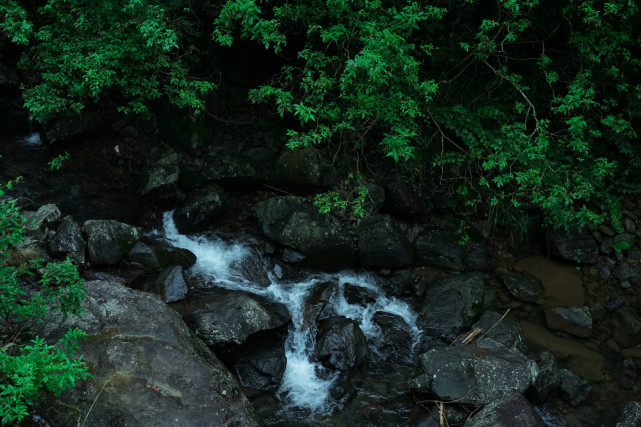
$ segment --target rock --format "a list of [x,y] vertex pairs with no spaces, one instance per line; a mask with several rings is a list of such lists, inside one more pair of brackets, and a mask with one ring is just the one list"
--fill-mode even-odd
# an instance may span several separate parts
[[264,174],[256,164],[248,157],[241,153],[223,148],[218,148],[198,161],[199,172],[210,182],[213,182],[227,188],[237,188],[253,186],[264,181]]
[[281,304],[270,301],[256,295],[244,292],[231,292],[220,295],[214,295],[204,300],[205,308],[199,309],[186,317],[193,322],[195,332],[209,345],[219,347],[228,343],[242,344],[248,337],[256,332],[278,328],[289,322],[290,318],[285,307]]
[[136,243],[129,253],[129,260],[136,263],[153,272],[172,266],[180,265],[184,269],[188,269],[196,263],[196,256],[190,251],[186,249],[174,247],[163,241],[147,238],[143,238],[144,242],[140,241]]
[[489,339],[509,349],[514,349],[526,355],[528,348],[521,326],[515,321],[498,313],[491,311],[487,311],[471,328],[471,330],[478,328],[482,329],[483,338],[478,338],[481,340]]
[[479,274],[471,273],[445,277],[438,279],[429,285],[425,292],[425,300],[420,310],[418,323],[427,335],[434,336],[451,342],[465,329],[472,325],[491,304],[485,291],[483,277]]
[[531,385],[537,373],[536,364],[515,350],[511,350],[499,345],[491,348],[479,347],[477,343],[465,345],[436,347],[419,356],[425,373],[410,381],[411,387],[423,392],[431,393],[437,396],[439,400],[450,401],[456,401],[463,404],[486,405],[509,396],[513,393],[522,393]]
[[588,307],[573,307],[571,308],[553,308],[545,310],[546,321],[548,328],[563,331],[579,337],[590,337],[592,334],[592,317]]
[[100,122],[96,114],[85,111],[81,114],[77,114],[69,112],[57,114],[50,118],[41,126],[40,133],[43,141],[52,142],[55,140],[61,140],[80,135],[85,132],[93,130],[97,128]]
[[417,264],[432,266],[461,271],[467,270],[469,268],[477,271],[487,270],[489,264],[487,252],[482,244],[471,239],[467,241],[463,246],[459,244],[461,236],[455,232],[442,229],[431,229],[425,231],[418,236],[414,244],[415,260]]
[[364,186],[368,189],[367,195],[363,204],[363,209],[367,212],[371,214],[377,213],[383,206],[385,201],[385,189],[381,186],[374,183],[365,183]]
[[411,293],[414,282],[417,277],[409,270],[402,269],[404,270],[398,270],[392,273],[385,281],[385,285],[386,293],[392,296],[397,297],[405,296],[407,294]]
[[88,413],[87,425],[101,426],[114,425],[146,425],[167,426],[184,425],[255,426],[250,408],[235,379],[211,351],[191,333],[177,313],[169,308],[155,295],[133,290],[115,282],[94,281],[85,283],[87,291],[82,304],[87,311],[79,318],[51,314],[45,323],[35,325],[37,334],[49,341],[58,340],[68,328],[79,328],[87,333],[87,339],[80,341],[79,353],[89,365],[94,379],[78,383],[75,389],[60,396],[57,408],[75,408],[48,412],[57,426],[81,423],[83,417]]
[[206,184],[206,179],[200,172],[196,167],[184,166],[180,168],[180,172],[178,180],[178,184],[182,190],[190,191],[201,187]]
[[327,281],[315,284],[311,290],[307,294],[304,299],[303,306],[305,309],[303,315],[302,323],[300,327],[301,330],[305,330],[314,325],[318,317],[325,307],[331,297],[336,285],[332,282]]
[[630,233],[634,233],[636,231],[636,227],[635,222],[633,219],[626,216],[626,217],[623,218],[623,226],[626,231]]
[[78,265],[83,265],[85,261],[85,243],[80,225],[69,216],[62,219],[55,233],[48,240],[47,244],[49,254],[55,258],[63,258],[68,257]]
[[258,333],[253,336],[237,351],[232,355],[231,359],[234,360],[234,367],[238,376],[239,381],[243,387],[256,391],[263,390],[274,390],[279,386],[286,369],[287,360],[285,354],[283,339],[275,334]]
[[616,266],[613,271],[613,275],[620,281],[626,281],[632,279],[638,279],[641,275],[641,264],[635,264],[633,265],[623,261]]
[[617,422],[616,427],[637,427],[641,425],[641,402],[637,401],[633,401],[626,404],[618,421]]
[[26,220],[25,227],[25,236],[32,236],[36,238],[41,239],[47,236],[49,229],[61,216],[61,212],[55,204],[42,205],[36,212],[27,211],[22,213]]
[[276,242],[294,249],[304,254],[306,258],[300,259],[299,264],[322,268],[339,268],[353,265],[355,258],[352,240],[346,230],[334,216],[319,214],[317,208],[305,199],[293,196],[276,197],[257,203],[254,207],[258,220],[260,229],[266,237]]
[[46,245],[43,240],[30,237],[26,237],[23,241],[17,244],[11,251],[9,256],[5,262],[8,265],[17,267],[32,261],[40,260],[44,264],[50,261],[50,258],[46,248]]
[[573,229],[568,231],[557,229],[548,229],[546,242],[543,246],[548,249],[550,254],[563,260],[573,262],[578,262],[586,264],[592,264],[596,261],[598,254],[598,247],[596,242],[590,233],[587,229]]
[[541,418],[535,411],[532,405],[521,394],[513,393],[495,402],[492,402],[483,408],[470,419],[464,423],[464,427],[511,427],[515,426],[530,427],[543,427],[546,425]]
[[397,177],[387,182],[381,183],[385,189],[385,201],[384,206],[385,210],[398,215],[405,216],[415,214],[425,214],[429,213],[429,206],[425,199],[418,196],[410,186],[399,177]]
[[227,201],[228,197],[224,190],[220,187],[216,185],[211,184],[190,193],[187,197],[181,204],[179,208],[174,212],[173,216],[177,229],[181,234],[185,234],[204,231],[211,227],[223,209]]
[[169,152],[153,151],[150,156],[140,178],[141,182],[141,196],[150,203],[164,209],[172,207],[175,197],[180,171],[178,154],[174,152]]
[[276,160],[270,173],[268,178],[268,182],[273,185],[282,186],[298,189],[311,189],[326,188],[336,184],[338,181],[338,174],[330,161],[324,158],[320,151],[313,147],[309,147],[296,149],[292,149],[285,147],[280,155]]
[[541,403],[545,402],[556,393],[559,388],[561,381],[561,374],[555,359],[551,352],[544,351],[539,354],[538,368],[539,367],[538,373],[530,389],[532,397],[537,401]]
[[369,356],[369,350],[366,339],[358,324],[355,320],[345,318],[346,317],[334,317],[325,319],[319,322],[316,346],[314,350],[314,360],[321,361],[324,366],[342,370],[348,370],[364,362]]
[[507,290],[515,297],[523,301],[530,302],[537,302],[543,295],[544,290],[541,281],[532,276],[523,274],[507,274],[503,276],[503,282]]
[[626,348],[631,348],[641,343],[641,319],[638,313],[625,304],[616,309],[615,321],[612,326],[612,333],[615,340],[622,346]]
[[365,268],[378,268],[401,267],[412,263],[412,254],[411,247],[407,238],[395,220],[389,215],[375,214],[369,216],[361,221],[358,228],[358,256],[360,265]]
[[400,358],[407,357],[412,355],[412,346],[413,342],[409,327],[402,317],[390,313],[378,311],[373,316],[372,321],[378,325],[381,330],[381,335],[376,339],[376,343],[377,352],[373,352],[372,356],[377,360],[377,365],[384,364],[390,365],[390,369],[396,369]]
[[561,369],[560,372],[561,380],[560,387],[561,397],[573,406],[577,406],[587,398],[592,388],[589,384],[575,373],[567,369]]
[[188,290],[183,273],[183,268],[179,266],[175,266],[173,267],[168,267],[161,272],[157,278],[155,283],[158,290],[164,301],[167,303],[178,301],[183,299],[187,296]]
[[351,305],[359,305],[363,307],[375,303],[378,295],[374,290],[359,286],[347,282],[342,284],[342,294],[346,302]]
[[84,222],[84,228],[87,235],[87,243],[89,255],[89,260],[93,267],[107,265],[115,265],[122,259],[126,257],[139,239],[141,234],[141,228],[126,224],[113,220],[89,220]]

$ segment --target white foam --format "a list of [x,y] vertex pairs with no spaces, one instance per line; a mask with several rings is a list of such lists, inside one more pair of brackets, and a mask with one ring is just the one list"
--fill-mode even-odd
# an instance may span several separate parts
[[20,138],[20,142],[27,146],[33,147],[40,146],[42,145],[42,141],[39,132],[33,132],[28,135]]

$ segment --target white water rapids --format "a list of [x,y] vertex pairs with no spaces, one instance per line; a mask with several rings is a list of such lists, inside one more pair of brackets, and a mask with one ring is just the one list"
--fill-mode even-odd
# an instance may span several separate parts
[[[165,212],[163,219],[163,230],[161,234],[175,246],[191,250],[197,257],[197,263],[186,273],[197,277],[208,285],[257,294],[285,305],[293,321],[286,340],[285,349],[287,361],[285,374],[277,394],[283,402],[284,407],[292,406],[309,410],[313,413],[331,411],[333,405],[329,398],[329,389],[339,374],[325,368],[319,363],[309,360],[315,345],[316,327],[303,329],[305,297],[320,282],[333,281],[337,283],[326,309],[331,315],[342,316],[356,320],[367,339],[371,349],[375,351],[375,343],[380,334],[380,328],[372,319],[377,310],[400,316],[407,324],[415,347],[419,343],[421,334],[416,325],[416,316],[407,304],[399,300],[385,296],[376,278],[366,273],[346,271],[335,274],[312,274],[305,281],[289,282],[277,279],[279,272],[268,272],[269,286],[261,286],[244,277],[242,267],[243,263],[251,262],[261,264],[267,270],[268,264],[259,253],[248,244],[238,243],[228,243],[214,235],[185,236],[179,233],[174,223],[172,212]],[[348,303],[343,293],[344,283],[364,289],[374,297],[373,302],[365,306]]]

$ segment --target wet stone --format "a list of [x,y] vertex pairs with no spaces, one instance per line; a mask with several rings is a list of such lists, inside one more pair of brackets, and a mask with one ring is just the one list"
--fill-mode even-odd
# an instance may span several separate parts
[[532,276],[523,274],[508,274],[503,276],[503,282],[507,290],[515,297],[526,302],[535,302],[543,296],[544,289],[541,281]]
[[48,251],[51,256],[59,258],[69,257],[78,265],[84,264],[85,258],[85,244],[80,226],[72,218],[67,215],[60,223],[54,235],[48,241]]
[[515,321],[498,313],[490,311],[483,314],[479,321],[472,325],[471,329],[481,328],[482,330],[483,339],[488,339],[500,344],[509,349],[514,349],[524,354],[527,353],[527,344],[521,326]]
[[546,425],[527,399],[517,392],[489,404],[482,409],[463,425],[467,427],[512,427],[516,425],[520,426],[535,427],[543,427]]
[[542,403],[546,401],[556,393],[559,388],[561,381],[561,374],[557,363],[551,352],[544,351],[539,354],[538,366],[539,368],[538,373],[529,392],[535,400]]
[[560,387],[561,395],[567,402],[576,407],[587,398],[592,389],[589,383],[570,370],[566,369],[560,369],[561,380]]
[[168,267],[160,273],[155,282],[156,286],[164,301],[167,303],[178,301],[183,299],[187,296],[188,290],[183,273],[183,268],[180,266],[175,266],[171,267]]
[[327,367],[343,370],[348,370],[364,362],[370,355],[367,341],[357,322],[354,320],[342,317],[334,317],[322,320],[319,325],[318,336],[316,346],[313,357]]
[[641,402],[637,401],[633,401],[626,404],[618,421],[615,427],[637,427],[641,425]]
[[130,251],[139,239],[141,234],[141,229],[136,227],[113,220],[89,220],[84,222],[84,228],[87,235],[87,243],[90,261],[93,266],[114,265],[129,254]]
[[613,273],[616,278],[622,281],[633,279],[638,279],[641,275],[641,264],[632,265],[626,262],[622,262],[614,269]]
[[546,320],[548,328],[566,332],[579,337],[588,337],[592,335],[592,317],[588,307],[573,307],[571,308],[554,308],[545,310]]

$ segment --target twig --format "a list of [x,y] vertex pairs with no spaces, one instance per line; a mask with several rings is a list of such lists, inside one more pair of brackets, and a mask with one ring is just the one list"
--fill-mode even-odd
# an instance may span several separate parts
[[509,307],[507,310],[501,318],[486,332],[478,339],[480,339],[484,337],[493,329],[503,320],[510,310]]

